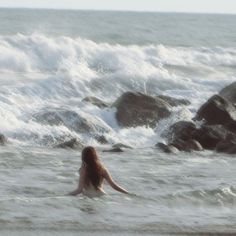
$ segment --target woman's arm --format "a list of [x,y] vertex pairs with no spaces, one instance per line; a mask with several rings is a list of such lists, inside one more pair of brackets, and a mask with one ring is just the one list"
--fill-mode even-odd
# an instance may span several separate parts
[[77,189],[73,191],[68,194],[69,195],[75,196],[81,193],[82,193],[84,187],[85,179],[85,168],[82,166],[80,170],[80,174],[79,183]]
[[123,193],[127,194],[130,193],[123,188],[118,185],[112,178],[109,172],[107,172],[109,171],[105,169],[104,172],[104,177],[108,183],[109,183],[112,188],[118,191]]

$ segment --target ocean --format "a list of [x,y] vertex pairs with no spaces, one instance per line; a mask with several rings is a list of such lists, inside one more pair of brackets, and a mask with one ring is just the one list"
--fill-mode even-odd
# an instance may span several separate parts
[[[60,10],[0,9],[0,132],[8,138],[8,145],[0,147],[0,177],[2,181],[0,195],[0,234],[11,235],[79,235],[202,235],[231,233],[236,235],[236,162],[235,155],[219,154],[213,151],[171,154],[166,154],[154,147],[156,143],[164,141],[163,133],[172,124],[179,120],[191,120],[200,106],[210,97],[232,82],[236,81],[236,15],[163,13]],[[173,108],[171,117],[160,121],[155,128],[145,127],[121,128],[116,121],[114,107],[100,108],[82,100],[88,96],[93,96],[111,104],[126,91],[134,91],[152,95],[166,95],[190,100],[191,105]],[[91,199],[83,196],[69,197],[64,195],[76,187],[81,159],[80,150],[68,150],[52,148],[61,140],[72,138],[79,138],[84,144],[95,146],[103,163],[107,166],[116,181],[131,192],[131,195],[123,195],[106,186],[107,196]],[[75,128],[73,117],[62,116],[62,122],[51,125],[35,118],[38,114],[61,110],[70,111],[93,123],[97,134],[106,136],[109,144],[103,145],[96,140],[94,133],[81,132]],[[121,153],[104,153],[113,143],[123,143],[132,147]]]

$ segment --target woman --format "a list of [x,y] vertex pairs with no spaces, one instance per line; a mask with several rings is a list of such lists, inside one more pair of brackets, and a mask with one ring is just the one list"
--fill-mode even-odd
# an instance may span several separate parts
[[89,146],[89,147],[84,148],[82,152],[82,163],[81,167],[79,171],[80,175],[78,187],[77,189],[69,193],[69,195],[73,195],[74,196],[79,194],[82,193],[87,196],[92,197],[97,197],[106,194],[102,187],[104,178],[108,183],[109,183],[112,188],[120,192],[127,194],[128,192],[113,181],[113,180],[107,169],[103,166],[98,157],[95,148]]

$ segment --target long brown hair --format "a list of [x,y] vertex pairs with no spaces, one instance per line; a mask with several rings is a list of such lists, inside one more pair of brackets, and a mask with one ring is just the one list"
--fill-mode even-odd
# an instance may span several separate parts
[[88,146],[89,147],[85,147],[82,152],[82,161],[85,163],[86,167],[86,180],[87,184],[91,183],[96,189],[98,189],[102,179],[102,176],[104,168],[99,159],[95,149],[94,147]]

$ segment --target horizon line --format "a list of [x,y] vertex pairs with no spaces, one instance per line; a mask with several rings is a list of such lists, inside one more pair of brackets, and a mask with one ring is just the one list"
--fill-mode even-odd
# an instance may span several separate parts
[[17,6],[13,7],[7,6],[0,6],[0,10],[2,9],[6,9],[13,10],[11,9],[30,10],[58,10],[78,11],[89,11],[108,12],[124,12],[145,13],[154,13],[181,14],[200,14],[219,15],[236,15],[236,11],[235,13],[225,12],[204,12],[192,11],[194,12],[188,11],[163,11],[145,10],[134,10],[126,9],[128,10],[120,9],[99,9],[81,8],[58,8],[40,7],[33,7]]

